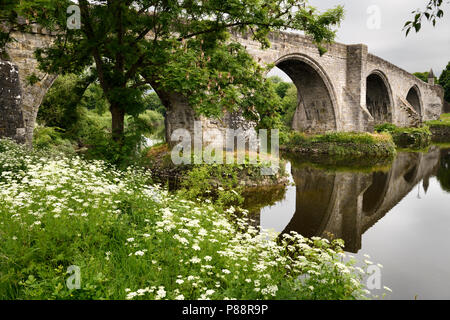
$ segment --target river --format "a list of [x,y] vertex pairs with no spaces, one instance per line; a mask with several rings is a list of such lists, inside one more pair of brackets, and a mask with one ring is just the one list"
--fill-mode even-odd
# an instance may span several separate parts
[[383,286],[387,286],[393,290],[385,299],[450,299],[450,149],[432,145],[427,152],[420,153],[408,152],[399,152],[392,163],[373,167],[364,167],[358,168],[323,165],[289,157],[287,167],[292,185],[287,187],[254,188],[245,193],[246,205],[255,220],[265,229],[273,229],[278,232],[296,231],[306,237],[317,236],[328,238],[342,238],[345,242],[345,251],[362,261],[366,259],[365,254],[370,255],[370,260],[383,265],[381,272]]

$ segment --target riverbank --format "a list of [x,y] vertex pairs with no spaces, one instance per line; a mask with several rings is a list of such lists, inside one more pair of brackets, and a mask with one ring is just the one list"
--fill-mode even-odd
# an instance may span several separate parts
[[450,140],[450,114],[442,114],[439,120],[429,121],[425,123],[429,126],[433,136],[433,141],[440,142],[449,142]]
[[383,132],[391,134],[394,142],[397,148],[410,149],[423,149],[430,145],[432,141],[432,133],[427,125],[419,127],[398,127],[395,125],[386,123],[375,127],[375,131],[381,133]]
[[155,178],[160,182],[169,184],[175,188],[181,185],[184,180],[188,179],[190,174],[194,171],[207,170],[211,185],[215,187],[223,187],[225,181],[220,177],[225,176],[229,178],[234,177],[234,188],[239,186],[246,187],[284,185],[287,183],[287,175],[285,171],[285,161],[280,161],[274,175],[266,175],[262,174],[262,169],[270,167],[273,160],[269,155],[258,155],[258,160],[256,164],[250,164],[248,151],[243,156],[243,163],[236,163],[238,155],[235,152],[230,155],[235,158],[235,163],[231,164],[226,164],[226,160],[230,153],[224,152],[223,165],[215,164],[194,164],[194,159],[192,158],[191,164],[185,164],[175,165],[171,158],[171,152],[166,144],[159,144],[148,149],[145,161],[144,166],[150,170]]
[[320,135],[314,135],[310,136],[299,132],[290,132],[287,141],[280,147],[281,151],[299,154],[307,154],[313,157],[323,156],[327,155],[332,156],[351,158],[375,157],[382,158],[392,158],[396,152],[394,143],[391,135],[384,133],[362,133],[344,132],[328,133]]
[[[235,208],[222,209],[210,200],[194,202],[168,192],[152,182],[153,177],[141,168],[131,167],[121,171],[101,161],[87,161],[78,156],[68,157],[60,155],[51,156],[45,152],[32,152],[9,141],[0,140],[0,234],[3,242],[0,263],[0,299],[247,299],[355,299],[367,297],[368,293],[363,289],[362,278],[365,273],[341,260],[345,257],[340,240],[329,242],[320,238],[307,239],[294,232],[279,238],[269,238],[257,228],[251,227],[246,219],[234,217]],[[70,266],[80,271],[82,281],[79,288],[68,289],[66,282],[69,276],[66,272]]]

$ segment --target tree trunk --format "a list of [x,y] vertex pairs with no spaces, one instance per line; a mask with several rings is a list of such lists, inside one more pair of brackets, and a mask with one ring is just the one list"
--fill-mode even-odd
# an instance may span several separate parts
[[114,141],[119,143],[120,144],[124,143],[123,142],[124,134],[124,120],[125,114],[124,109],[119,106],[121,105],[115,104],[111,104],[110,109],[110,110],[112,117],[112,137]]

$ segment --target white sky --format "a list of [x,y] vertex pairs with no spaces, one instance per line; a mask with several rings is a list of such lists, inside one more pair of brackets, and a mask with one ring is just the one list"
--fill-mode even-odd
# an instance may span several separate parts
[[[424,9],[429,0],[309,0],[309,4],[323,10],[340,5],[344,5],[345,17],[338,31],[336,41],[347,44],[363,43],[368,45],[369,52],[379,56],[402,68],[411,73],[429,71],[431,67],[438,77],[450,60],[450,5],[444,3],[444,17],[439,20],[435,28],[429,23],[422,23],[422,28],[418,34],[413,31],[406,37],[402,29],[406,21],[410,20],[414,17],[411,12],[417,8]],[[367,13],[368,8],[374,5],[378,6],[380,13],[380,29],[372,29],[368,28],[368,21],[371,15]],[[278,70],[273,70],[268,74],[283,76],[282,72]]]

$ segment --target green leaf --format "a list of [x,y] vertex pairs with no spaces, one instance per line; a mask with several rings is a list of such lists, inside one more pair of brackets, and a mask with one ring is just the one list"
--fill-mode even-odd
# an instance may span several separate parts
[[421,23],[418,23],[414,25],[414,26],[416,33],[419,32],[420,28],[421,30]]

